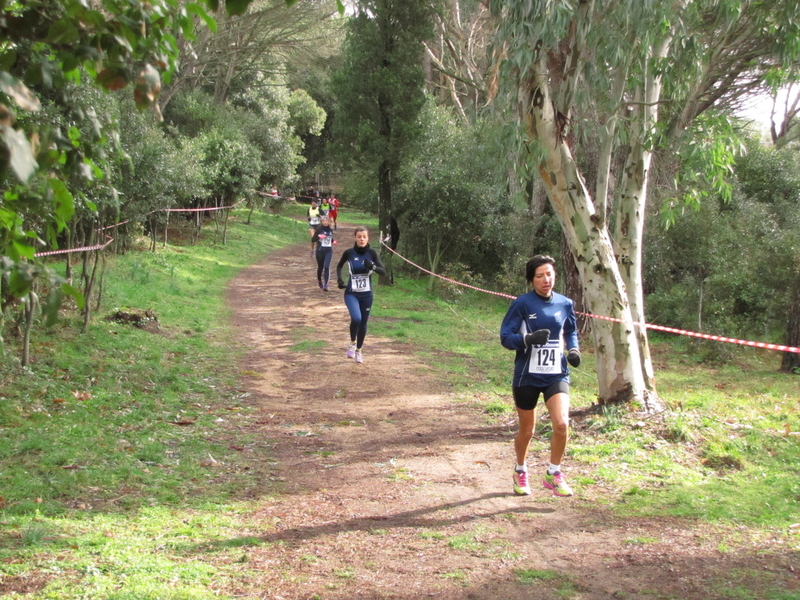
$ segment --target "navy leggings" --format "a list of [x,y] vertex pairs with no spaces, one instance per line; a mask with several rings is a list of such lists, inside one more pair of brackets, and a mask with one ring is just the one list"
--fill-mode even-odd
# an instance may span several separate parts
[[350,337],[351,341],[355,340],[357,348],[362,348],[367,331],[367,324],[373,300],[373,292],[355,294],[349,293],[344,293],[344,300],[350,315],[351,320],[350,325]]
[[318,249],[316,253],[316,258],[318,267],[317,270],[317,280],[326,288],[328,287],[330,272],[330,266],[333,253],[331,248],[325,248],[323,249]]

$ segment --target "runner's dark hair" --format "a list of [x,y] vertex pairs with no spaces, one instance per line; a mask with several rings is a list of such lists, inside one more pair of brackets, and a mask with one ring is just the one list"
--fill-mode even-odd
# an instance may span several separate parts
[[552,265],[555,271],[556,265],[555,261],[551,256],[545,255],[536,255],[526,263],[526,282],[530,283],[533,279],[538,268],[544,264],[548,264]]

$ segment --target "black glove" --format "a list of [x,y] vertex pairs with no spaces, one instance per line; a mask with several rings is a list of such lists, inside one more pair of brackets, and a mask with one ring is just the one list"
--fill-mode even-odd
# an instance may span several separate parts
[[570,365],[577,368],[581,362],[581,353],[577,348],[573,348],[568,351],[567,360]]
[[366,258],[365,257],[364,264],[365,268],[369,270],[371,270],[374,268],[374,264],[370,259]]
[[541,329],[535,331],[531,333],[526,334],[524,339],[527,346],[537,345],[541,345],[545,344],[549,341],[550,333],[550,329]]
[[346,284],[342,278],[338,278],[337,283],[339,289],[344,289],[347,287]]

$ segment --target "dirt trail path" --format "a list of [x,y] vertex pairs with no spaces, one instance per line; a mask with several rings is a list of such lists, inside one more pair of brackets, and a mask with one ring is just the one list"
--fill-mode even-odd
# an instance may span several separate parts
[[[267,489],[279,482],[278,494],[266,495],[250,521],[264,543],[247,550],[247,566],[260,576],[236,583],[235,593],[247,598],[296,599],[401,599],[588,598],[595,599],[714,598],[714,582],[741,563],[759,569],[757,556],[735,558],[718,553],[711,535],[702,535],[685,523],[621,520],[590,504],[588,492],[574,499],[553,498],[544,488],[534,486],[534,495],[520,498],[511,494],[511,430],[489,424],[483,416],[451,395],[431,370],[400,343],[368,335],[363,366],[345,358],[348,319],[340,289],[324,293],[316,287],[314,262],[306,246],[289,248],[242,272],[231,284],[228,298],[239,337],[251,349],[243,367],[259,413],[252,427],[270,445]],[[546,457],[545,441],[534,439],[532,457]],[[372,319],[381,319],[381,290],[377,289]],[[538,569],[540,577],[523,582],[518,571]],[[351,227],[339,228],[339,240],[349,240]],[[659,541],[637,545],[629,541],[646,538]],[[579,474],[581,465],[570,462],[570,473]],[[340,241],[333,265],[346,245]]]

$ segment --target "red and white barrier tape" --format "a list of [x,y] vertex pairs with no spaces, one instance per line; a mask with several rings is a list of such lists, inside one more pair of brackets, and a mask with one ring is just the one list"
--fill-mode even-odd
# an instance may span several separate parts
[[[635,326],[644,327],[650,329],[716,341],[732,343],[753,347],[793,353],[800,353],[800,348],[791,346],[751,341],[695,332],[681,329],[645,323],[635,322],[629,323],[617,318],[597,315],[591,313],[577,312],[580,314],[592,318],[621,323],[625,323]],[[426,273],[457,285],[478,291],[515,300],[516,296],[501,293],[476,287],[435,273],[416,264],[398,253],[381,240],[381,244],[391,252],[406,262]]]
[[127,223],[131,221],[130,220],[126,220],[126,221],[121,222],[111,225],[100,228],[99,228],[95,231],[103,231],[107,229],[111,229]]
[[[108,240],[105,244],[99,245],[75,248],[61,250],[45,251],[34,254],[34,257],[48,256],[62,254],[90,251],[102,249],[109,245],[114,239],[106,236]],[[144,214],[143,218],[157,212],[190,212],[213,211],[234,208],[243,201],[240,201],[230,206],[190,209],[156,209]],[[120,226],[131,221],[127,220],[115,224],[96,229],[99,232]]]
[[109,245],[115,239],[106,235],[107,241],[103,244],[70,249],[47,251],[34,254],[35,257],[56,255],[61,254],[99,250],[103,249]]
[[[231,206],[225,206],[215,207],[186,209],[157,209],[166,212],[191,212],[214,211],[232,208],[236,205]],[[156,210],[151,212],[157,212]]]
[[506,294],[480,288],[461,282],[452,279],[433,272],[420,266],[401,255],[391,248],[381,239],[381,244],[391,252],[409,264],[424,272],[444,280],[455,284],[464,287],[478,291],[511,299],[516,299],[516,296]]

